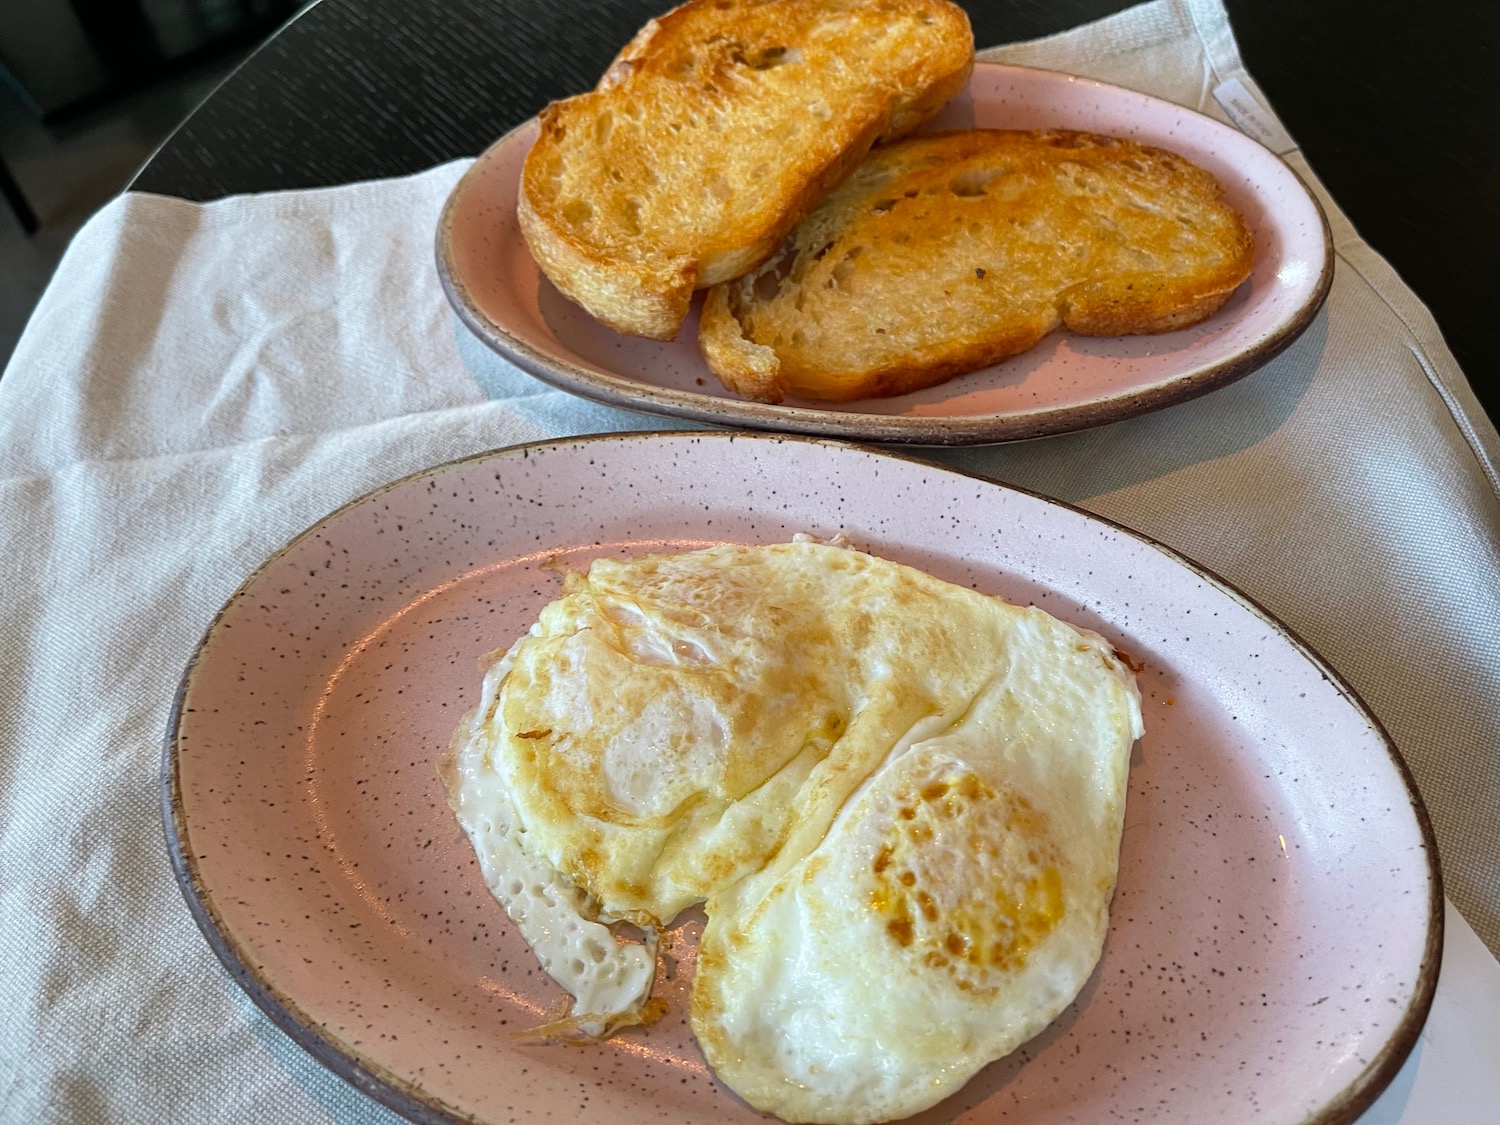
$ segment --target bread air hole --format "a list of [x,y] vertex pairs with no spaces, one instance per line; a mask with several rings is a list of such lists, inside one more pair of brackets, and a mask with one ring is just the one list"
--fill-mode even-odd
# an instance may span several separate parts
[[962,198],[976,198],[984,196],[992,184],[1007,174],[1008,169],[976,168],[963,171],[949,181],[948,188],[953,195]]
[[800,49],[781,45],[773,45],[761,48],[748,49],[738,46],[731,50],[730,57],[735,62],[755,70],[769,70],[781,65],[800,62],[804,58]]
[[618,224],[627,234],[636,235],[641,234],[642,226],[640,218],[641,204],[639,199],[632,197],[628,197],[618,203],[614,210],[614,216]]
[[770,301],[778,295],[785,281],[792,273],[796,255],[784,246],[781,252],[754,278],[753,289],[756,299],[763,302]]
[[562,212],[563,219],[571,226],[578,227],[590,221],[593,215],[592,206],[584,200],[574,199],[563,205]]
[[672,646],[673,655],[678,659],[679,663],[699,667],[711,667],[715,662],[709,653],[696,643],[685,639],[677,639]]
[[815,252],[807,255],[790,254],[790,268],[788,275],[790,283],[794,285],[800,285],[809,269],[822,259],[833,246],[833,241],[828,241]]
[[829,288],[837,287],[846,290],[848,282],[854,271],[853,261],[863,252],[863,246],[855,246],[849,250],[833,268],[825,285]]

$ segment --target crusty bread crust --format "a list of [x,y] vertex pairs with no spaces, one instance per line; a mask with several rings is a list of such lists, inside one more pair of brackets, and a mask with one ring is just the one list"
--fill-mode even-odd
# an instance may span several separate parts
[[594,91],[552,104],[540,116],[540,134],[523,168],[518,213],[522,233],[543,272],[561,291],[617,331],[670,340],[687,312],[693,291],[740,275],[766,260],[797,220],[851,173],[874,143],[902,135],[922,123],[968,83],[974,48],[966,14],[947,0],[691,0],[645,26],[622,51]]
[[700,346],[709,366],[730,390],[756,401],[778,402],[790,395],[834,402],[907,393],[1024,352],[1060,326],[1088,336],[1157,333],[1189,326],[1215,313],[1250,273],[1255,255],[1252,236],[1211,175],[1177,154],[1123,140],[1070,131],[973,130],[912,139],[875,150],[862,167],[794,230],[776,255],[753,273],[710,289],[700,324]]

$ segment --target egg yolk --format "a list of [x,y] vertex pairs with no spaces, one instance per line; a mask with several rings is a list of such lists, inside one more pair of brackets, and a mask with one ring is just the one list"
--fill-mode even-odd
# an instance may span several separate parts
[[874,884],[868,905],[883,919],[886,936],[924,967],[949,974],[958,988],[967,992],[992,992],[1024,965],[1031,949],[1056,927],[1065,911],[1057,848],[1046,815],[1017,793],[998,793],[975,773],[965,771],[897,791],[888,834],[870,866]]

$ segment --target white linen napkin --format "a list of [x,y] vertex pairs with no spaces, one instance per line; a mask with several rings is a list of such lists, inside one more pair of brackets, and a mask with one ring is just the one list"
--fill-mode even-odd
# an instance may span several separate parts
[[[464,165],[456,162],[407,179],[199,204],[128,194],[97,215],[69,248],[0,384],[0,740],[0,1122],[393,1122],[394,1117],[323,1070],[259,1014],[219,968],[181,903],[163,848],[157,797],[160,744],[182,665],[220,604],[266,556],[312,521],[375,486],[436,462],[528,439],[671,424],[602,407],[547,388],[478,346],[449,312],[431,262],[436,213]],[[1500,943],[1500,473],[1500,444],[1425,310],[1322,193],[1340,256],[1330,303],[1303,338],[1264,370],[1203,399],[1084,434],[935,455],[973,471],[1060,497],[1145,532],[1220,572],[1288,622],[1356,687],[1405,752],[1434,818],[1452,901],[1445,968],[1431,1022],[1407,1066],[1363,1123],[1500,1122],[1500,1072],[1500,969],[1458,911],[1495,950]],[[1240,124],[1273,144],[1317,186],[1244,70],[1218,0],[1156,0],[1090,26],[988,55],[1132,86]]]

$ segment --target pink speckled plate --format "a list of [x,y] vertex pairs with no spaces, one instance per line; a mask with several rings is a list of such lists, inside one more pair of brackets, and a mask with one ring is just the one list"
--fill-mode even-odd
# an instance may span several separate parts
[[1435,989],[1441,940],[1441,890],[1430,829],[1399,756],[1351,690],[1282,627],[1225,584],[1161,547],[1070,507],[919,461],[817,439],[710,432],[606,436],[519,447],[439,467],[395,483],[332,514],[274,556],[223,608],[185,674],[165,747],[164,804],[170,851],[190,908],[230,973],[274,1020],[331,1069],[418,1122],[749,1122],[762,1120],[713,1080],[685,1025],[693,927],[673,939],[676,968],[661,984],[672,1010],[663,1022],[592,1047],[518,1045],[511,1033],[535,1024],[558,993],[486,891],[470,850],[447,809],[434,764],[479,687],[478,656],[509,643],[559,591],[559,564],[577,568],[596,555],[841,533],[867,549],[1094,627],[1139,661],[1147,730],[1132,763],[1119,886],[1103,961],[1079,999],[1050,1029],[920,1120],[973,1122],[1330,1125],[1352,1121],[1394,1074],[1416,1039]]
[[1130,138],[1178,151],[1215,174],[1255,235],[1258,257],[1252,277],[1218,314],[1196,327],[1164,335],[1108,338],[1055,334],[1029,353],[919,393],[839,405],[793,400],[778,406],[747,402],[723,389],[698,353],[696,311],[671,344],[623,336],[599,325],[542,278],[522,239],[515,216],[519,169],[538,132],[535,120],[518,127],[485,152],[458,183],[442,215],[437,236],[438,265],[445,289],[463,322],[486,344],[533,375],[570,392],[621,407],[719,424],[931,446],[999,442],[1073,431],[1128,418],[1198,396],[1250,373],[1289,346],[1309,324],[1327,295],[1333,272],[1332,246],[1323,212],[1304,184],[1282,160],[1257,142],[1204,115],[1143,94],[1054,72],[979,62],[970,85],[927,129],[1073,127]]

